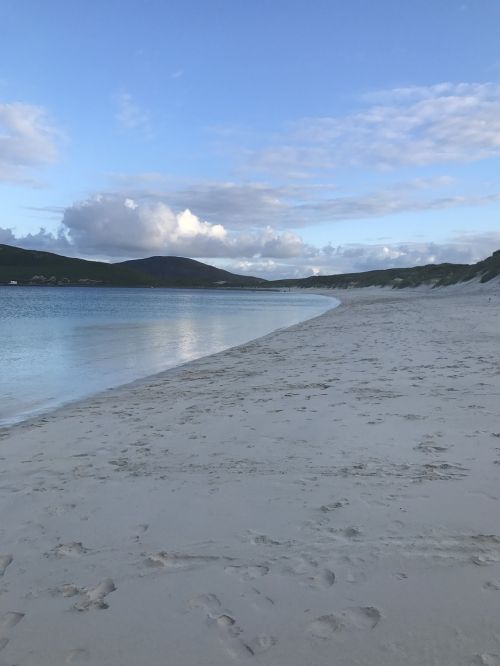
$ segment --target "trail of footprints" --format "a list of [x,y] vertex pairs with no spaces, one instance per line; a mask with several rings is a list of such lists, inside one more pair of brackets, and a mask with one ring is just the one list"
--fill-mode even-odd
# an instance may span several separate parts
[[[80,612],[95,609],[105,609],[109,608],[106,597],[117,589],[112,579],[108,578],[99,582],[96,586],[79,588],[72,584],[64,584],[60,587],[49,591],[53,596],[78,597],[72,608]],[[14,611],[7,611],[0,615],[0,652],[8,646],[12,631],[25,617],[25,613]],[[46,556],[60,557],[77,556],[90,552],[79,542],[72,542],[67,544],[59,544]],[[86,649],[77,648],[70,651],[66,656],[65,664],[80,664],[87,663],[90,655]],[[0,577],[4,576],[8,567],[13,561],[13,555],[0,555]]]
[[[9,642],[9,638],[10,630],[14,628],[24,617],[24,613],[11,611],[0,614],[0,651],[4,649]],[[13,561],[13,556],[9,554],[10,555],[0,555],[0,577],[3,577],[8,567]]]
[[[78,597],[72,608],[80,612],[96,609],[108,609],[106,597],[117,589],[112,579],[108,578],[103,580],[94,587],[85,587],[79,588],[75,585],[68,583],[49,591],[53,596]],[[6,647],[9,642],[8,632],[18,624],[25,617],[25,613],[9,611],[0,616],[0,650]],[[72,542],[65,544],[59,544],[47,556],[62,557],[73,557],[91,552],[79,542]],[[90,652],[85,648],[76,648],[71,650],[66,654],[64,664],[73,665],[90,663]],[[13,560],[12,555],[0,556],[0,575],[4,574],[7,567]]]
[[[248,599],[258,609],[273,609],[275,601],[258,589],[259,581],[270,573],[291,576],[299,583],[318,590],[331,588],[335,582],[335,573],[306,552],[298,552],[300,544],[293,542],[285,542],[267,535],[252,532],[244,539],[266,549],[270,558],[246,564],[232,557],[208,554],[191,554],[163,551],[144,555],[143,563],[147,567],[161,569],[171,573],[182,572],[215,564],[223,567],[224,573],[247,584]],[[500,561],[500,537],[493,535],[463,535],[438,539],[421,535],[409,540],[387,536],[379,540],[379,546],[421,557],[443,558],[483,565]],[[186,603],[187,610],[202,612],[206,621],[231,656],[235,658],[254,657],[269,650],[279,642],[271,633],[254,635],[243,628],[231,610],[225,608],[216,593],[196,595]],[[303,625],[303,630],[310,640],[322,641],[335,638],[336,634],[375,630],[383,618],[382,613],[376,606],[356,606],[321,615]],[[108,608],[108,596],[117,589],[113,580],[107,577],[94,586],[80,587],[68,582],[49,591],[53,595],[72,599],[72,609],[81,612]],[[9,611],[0,615],[0,652],[8,645],[13,630],[24,619],[24,612]],[[77,558],[92,552],[80,542],[58,543],[46,556],[53,558]],[[83,664],[90,660],[86,649],[76,648],[66,655],[66,664]],[[497,666],[496,655],[482,654],[473,663]],[[0,555],[0,577],[4,576],[13,559],[12,555]],[[483,584],[484,591],[496,593],[500,591],[500,580],[487,580]],[[347,500],[322,507],[318,510],[325,516],[345,504]],[[289,555],[277,546],[291,546]]]

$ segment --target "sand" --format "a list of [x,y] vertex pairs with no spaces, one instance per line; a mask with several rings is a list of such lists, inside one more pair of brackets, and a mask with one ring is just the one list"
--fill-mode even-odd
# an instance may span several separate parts
[[0,432],[0,665],[5,666],[56,666],[64,664],[93,664],[97,666],[222,666],[241,663],[290,666],[435,664],[441,665],[500,664],[500,286],[419,291],[358,290],[340,293],[342,305],[322,316],[245,345],[53,412],[49,415]]

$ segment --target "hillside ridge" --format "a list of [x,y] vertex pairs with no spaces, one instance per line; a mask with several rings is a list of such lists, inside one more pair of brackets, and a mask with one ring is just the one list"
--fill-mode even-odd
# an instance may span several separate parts
[[235,287],[256,286],[266,281],[259,278],[237,275],[195,260],[181,257],[156,257],[113,263],[94,261],[60,255],[45,251],[29,250],[0,243],[0,283],[7,284],[14,282],[24,285],[65,286],[139,286],[176,287]]
[[316,275],[305,278],[272,280],[236,274],[193,259],[173,256],[156,256],[113,263],[100,262],[65,256],[45,251],[29,250],[0,243],[0,284],[18,283],[24,285],[132,286],[183,287],[219,288],[223,287],[298,288],[359,288],[371,286],[389,287],[399,289],[424,285],[439,287],[465,282],[476,278],[482,284],[500,276],[500,250],[495,251],[491,256],[474,264],[461,264],[445,263],[403,268],[392,268],[353,273],[329,275]]

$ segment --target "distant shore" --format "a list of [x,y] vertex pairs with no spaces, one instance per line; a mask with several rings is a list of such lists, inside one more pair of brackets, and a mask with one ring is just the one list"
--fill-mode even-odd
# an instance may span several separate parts
[[257,664],[399,666],[403,663],[448,666],[499,663],[498,618],[500,611],[500,286],[470,284],[436,290],[387,290],[374,288],[327,293],[339,297],[343,305],[316,318],[126,387],[117,389],[0,432],[0,500],[4,508],[0,532],[0,663],[39,666],[60,664],[222,666],[251,660]]

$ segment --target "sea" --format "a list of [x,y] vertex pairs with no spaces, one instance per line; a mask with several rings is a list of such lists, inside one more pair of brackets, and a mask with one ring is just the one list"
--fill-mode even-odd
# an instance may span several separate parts
[[7,426],[99,392],[169,369],[195,359],[244,343],[273,331],[319,315],[335,306],[335,300],[325,296],[281,291],[97,288],[10,287],[0,287],[0,426]]

